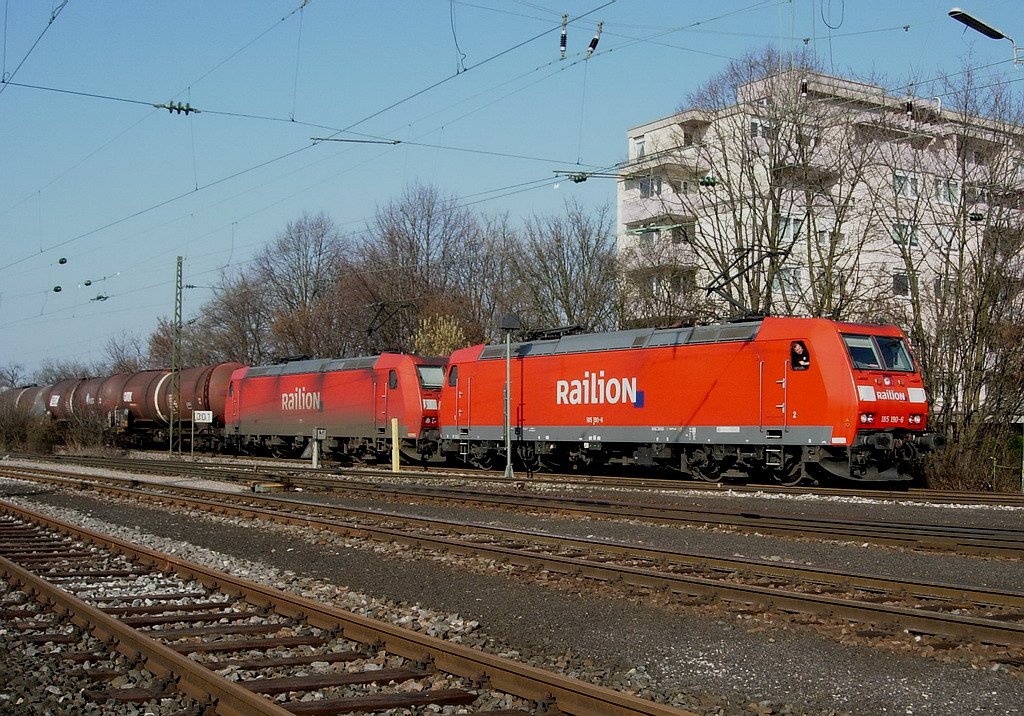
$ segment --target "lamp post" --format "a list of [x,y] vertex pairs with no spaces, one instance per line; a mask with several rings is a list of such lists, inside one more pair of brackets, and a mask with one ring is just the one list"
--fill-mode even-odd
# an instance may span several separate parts
[[500,319],[499,328],[505,332],[506,344],[506,375],[504,389],[504,434],[506,462],[504,477],[513,478],[511,443],[511,411],[510,407],[511,401],[511,332],[521,329],[521,324],[518,318],[512,314],[506,314]]
[[[1001,31],[955,6],[947,13],[951,18],[980,33],[991,39],[999,40],[1004,39],[1010,41],[1013,48],[1013,57],[1014,65],[1024,65],[1024,54],[1020,51],[1024,48],[1018,48],[1013,39]],[[1024,492],[1024,415],[1019,417],[1022,427],[1021,492]],[[970,220],[975,221],[973,214]]]
[[1000,40],[1005,39],[1011,42],[1013,49],[1014,65],[1024,65],[1024,55],[1020,50],[1024,48],[1018,48],[1012,38],[1001,31],[957,7],[953,7],[948,13],[951,18],[980,33],[991,39]]

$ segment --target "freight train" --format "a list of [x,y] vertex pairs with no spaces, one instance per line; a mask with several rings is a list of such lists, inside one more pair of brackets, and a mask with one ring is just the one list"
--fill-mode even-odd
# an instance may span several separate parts
[[810,480],[909,481],[918,473],[923,455],[941,445],[940,436],[927,430],[928,410],[925,389],[904,335],[896,326],[844,323],[824,319],[767,317],[758,320],[677,328],[625,330],[465,348],[439,359],[392,353],[369,357],[295,361],[253,368],[230,362],[180,372],[180,406],[169,371],[149,371],[18,389],[0,394],[0,409],[63,421],[94,415],[122,441],[165,444],[171,411],[181,414],[188,440],[194,410],[211,411],[213,422],[195,426],[198,446],[230,452],[300,456],[319,437],[324,454],[361,463],[389,457],[395,427],[401,452],[408,462],[504,466],[506,370],[510,370],[509,427],[514,463],[522,469],[563,471],[620,464],[659,467],[703,480],[771,479],[788,485]]

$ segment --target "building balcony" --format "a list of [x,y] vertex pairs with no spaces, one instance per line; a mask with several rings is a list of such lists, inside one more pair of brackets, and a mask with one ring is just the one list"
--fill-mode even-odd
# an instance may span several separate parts
[[684,147],[676,147],[668,150],[651,152],[621,167],[619,173],[620,179],[635,179],[643,176],[658,175],[677,180],[693,179],[706,174],[712,170],[710,162],[702,154],[702,149],[698,144]]

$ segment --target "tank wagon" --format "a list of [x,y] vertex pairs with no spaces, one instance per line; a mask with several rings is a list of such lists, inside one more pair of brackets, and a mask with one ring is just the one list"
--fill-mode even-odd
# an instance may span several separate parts
[[392,418],[397,419],[402,452],[406,459],[421,461],[437,458],[440,387],[443,379],[445,359],[390,353],[375,356],[328,360],[308,360],[235,370],[228,385],[225,436],[229,445],[243,452],[269,451],[280,456],[298,456],[308,447],[316,429],[322,429],[324,452],[359,460],[385,459],[390,453]]
[[243,366],[238,363],[221,363],[182,371],[179,375],[181,403],[179,407],[170,370],[155,370],[116,374],[106,377],[64,380],[49,386],[21,388],[1,394],[0,404],[33,418],[49,416],[60,424],[78,420],[94,420],[109,431],[116,441],[122,444],[146,445],[167,441],[167,431],[173,408],[186,428],[182,434],[190,440],[193,410],[208,410],[213,412],[213,422],[196,428],[196,438],[206,447],[218,447],[223,424],[227,386],[232,372]]
[[[754,321],[673,329],[646,329],[573,336],[513,344],[511,366],[511,419],[514,457],[529,469],[561,469],[614,462],[663,466],[714,482],[732,476],[769,477],[786,484],[829,476],[863,481],[910,480],[919,465],[921,453],[936,448],[939,439],[928,431],[926,394],[903,333],[895,326],[839,323],[824,319],[766,318]],[[451,354],[441,398],[441,450],[444,455],[485,468],[503,464],[505,345],[477,345]]]
[[31,385],[18,388],[13,388],[0,393],[0,411],[8,411],[31,418],[40,418],[46,416],[46,396],[50,386]]

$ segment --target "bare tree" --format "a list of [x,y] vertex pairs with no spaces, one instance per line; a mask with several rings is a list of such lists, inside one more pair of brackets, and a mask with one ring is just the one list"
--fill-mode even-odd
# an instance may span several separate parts
[[0,388],[7,387],[7,388],[20,387],[25,381],[26,377],[25,369],[19,364],[11,363],[0,366]]
[[124,331],[121,335],[108,338],[105,347],[107,362],[110,373],[131,373],[141,371],[146,362],[146,356],[142,341],[138,336]]
[[612,214],[608,206],[601,207],[591,214],[573,199],[566,202],[564,215],[536,216],[526,222],[523,239],[517,245],[511,261],[511,276],[515,290],[514,295],[520,316],[526,324],[541,327],[578,325],[587,330],[609,330],[617,326],[619,317],[618,304],[617,265]]
[[35,382],[40,385],[51,385],[66,379],[78,379],[107,374],[107,367],[102,364],[90,364],[72,359],[58,360],[51,360],[47,359],[36,372],[34,378]]
[[417,184],[406,188],[401,197],[379,208],[372,225],[367,229],[358,250],[359,264],[354,291],[361,305],[368,345],[373,350],[410,350],[412,337],[426,306],[432,306],[432,312],[456,316],[464,307],[465,297],[461,289],[465,274],[461,269],[464,255],[475,253],[482,238],[479,222],[471,212],[459,207],[454,197],[443,197],[435,187]]
[[933,401],[933,425],[951,438],[949,446],[938,458],[944,468],[939,474],[948,484],[967,485],[959,480],[968,474],[978,481],[1019,485],[1019,476],[1008,471],[991,474],[991,466],[1020,461],[1006,458],[1009,443],[1001,433],[1024,412],[1024,342],[1020,341],[1024,315],[1024,158],[1019,149],[1024,138],[1024,104],[1005,84],[979,80],[969,68],[943,80],[932,91],[945,99],[941,108],[933,101],[908,101],[901,134],[891,132],[871,203],[889,221],[891,242],[899,261],[883,279],[876,307],[883,316],[908,328]]
[[304,215],[301,219],[289,223],[284,231],[256,257],[254,277],[268,304],[273,350],[280,355],[323,355],[323,351],[335,352],[329,336],[329,322],[325,313],[329,306],[325,301],[334,286],[342,267],[343,242],[339,232],[329,217],[321,213],[314,215]]
[[[206,338],[206,331],[201,318],[194,318],[183,323],[181,338],[181,358],[182,368],[206,365],[218,362],[219,358],[211,348]],[[159,317],[156,329],[149,335],[145,369],[170,369],[173,363],[174,329],[173,322],[166,317]]]
[[214,288],[214,295],[201,309],[202,323],[206,330],[206,339],[212,352],[220,360],[235,361],[248,365],[260,365],[270,359],[270,347],[272,340],[270,333],[271,309],[256,277],[243,273],[233,277],[224,274]]

